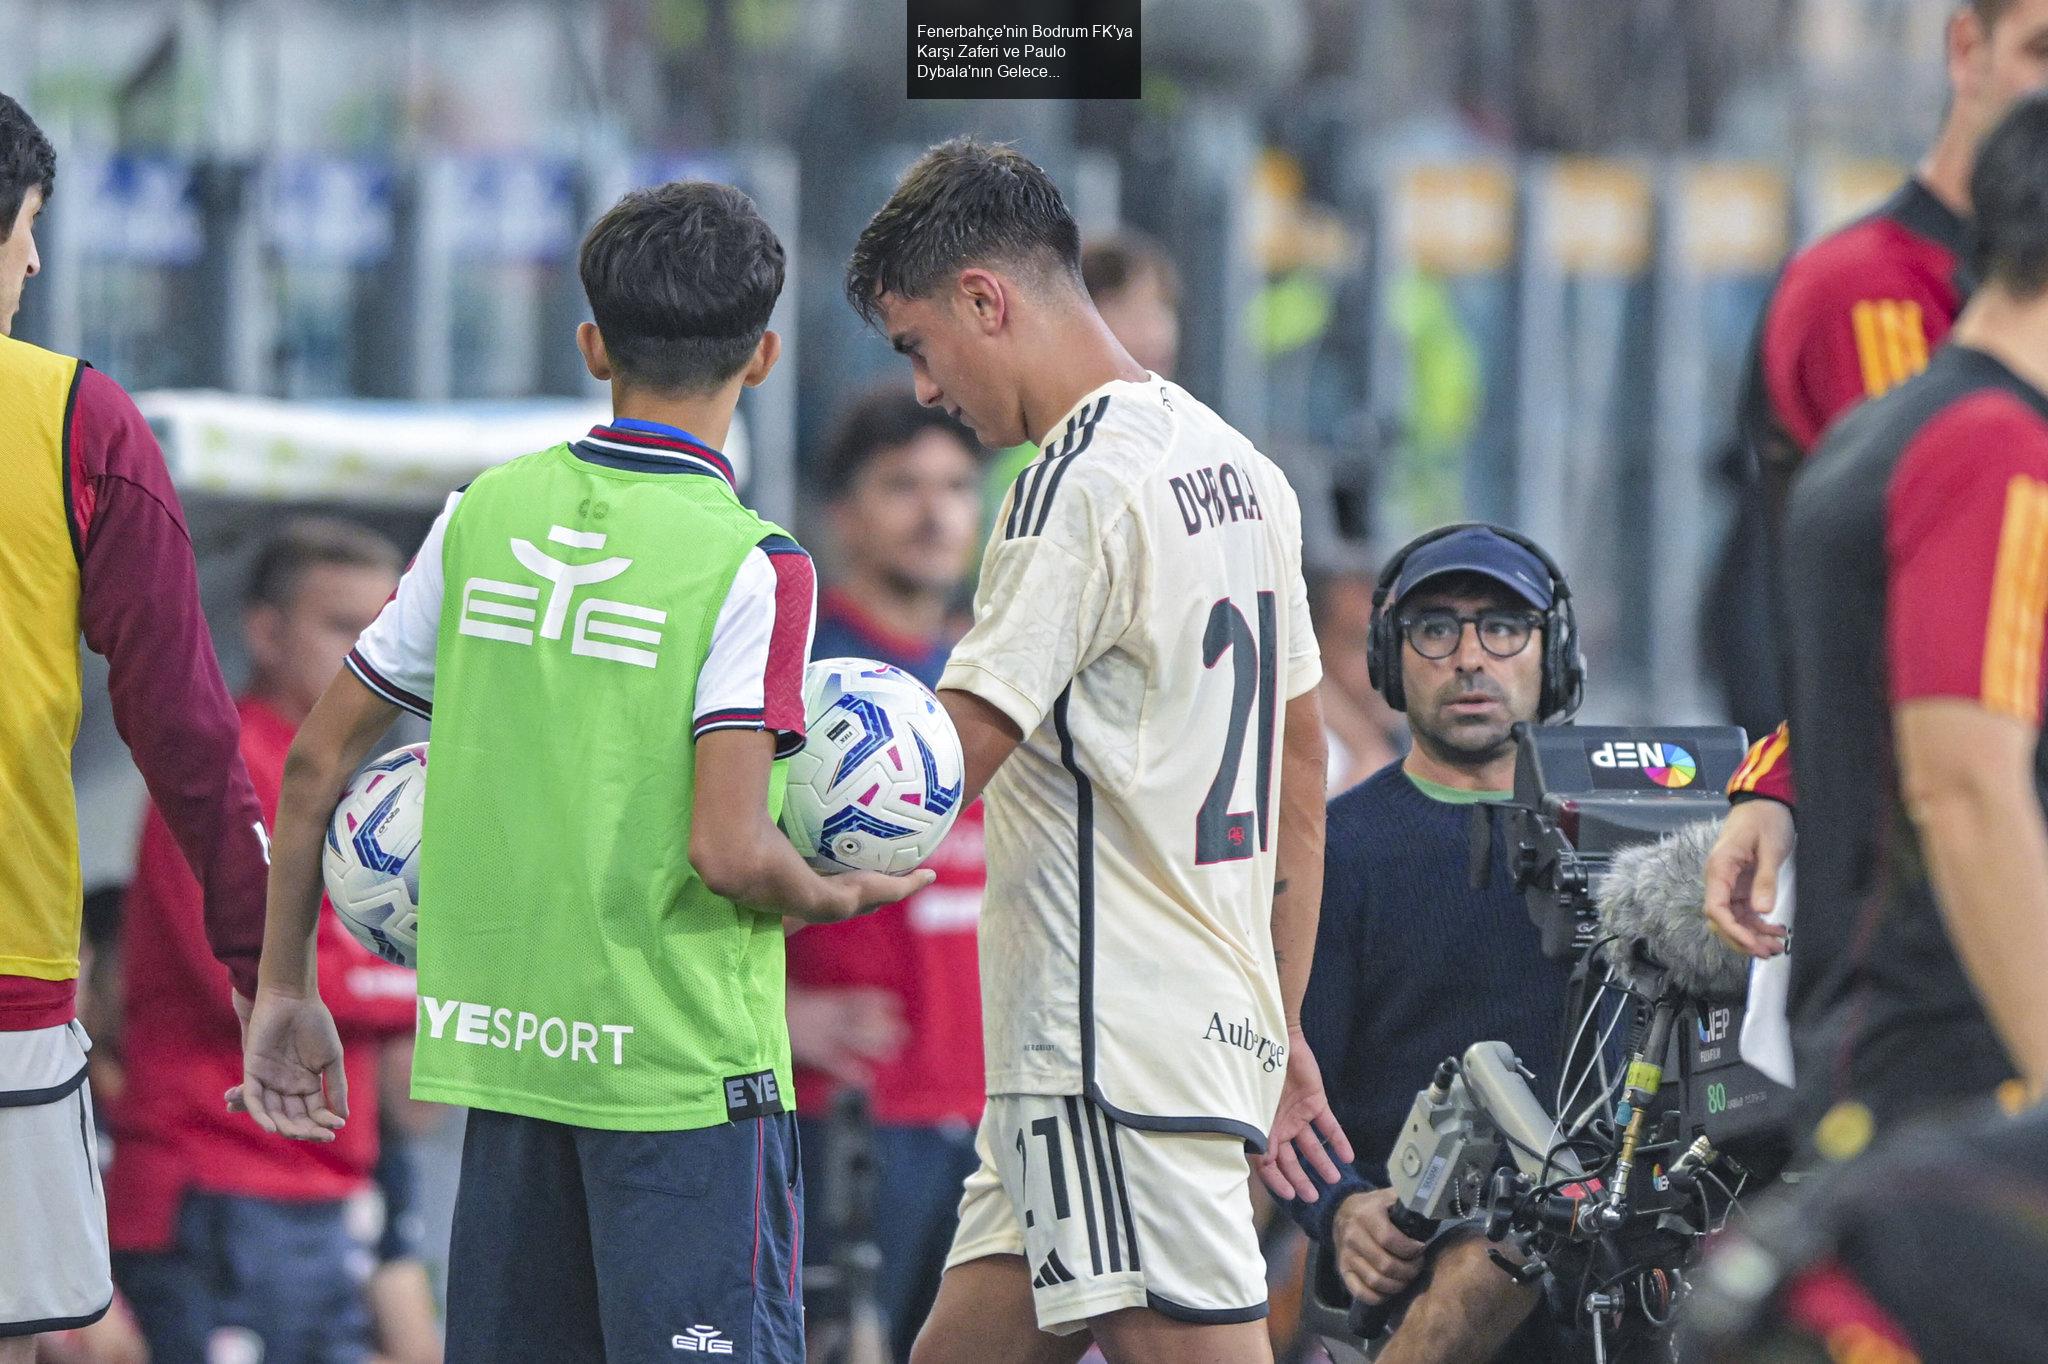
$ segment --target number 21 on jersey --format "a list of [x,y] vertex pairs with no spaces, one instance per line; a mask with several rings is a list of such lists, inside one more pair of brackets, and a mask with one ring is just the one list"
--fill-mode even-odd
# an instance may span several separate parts
[[[1205,668],[1214,673],[1226,654],[1230,655],[1231,703],[1219,768],[1198,813],[1196,832],[1196,861],[1199,866],[1241,860],[1254,856],[1253,835],[1259,852],[1268,848],[1270,823],[1277,696],[1277,600],[1274,591],[1256,593],[1257,634],[1238,605],[1228,597],[1213,604],[1205,626],[1202,655]],[[1257,713],[1253,809],[1234,811],[1230,808],[1241,770],[1246,733],[1255,709]]]

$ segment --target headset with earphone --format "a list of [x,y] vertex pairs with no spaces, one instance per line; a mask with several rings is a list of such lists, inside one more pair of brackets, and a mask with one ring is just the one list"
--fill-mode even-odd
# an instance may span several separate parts
[[1540,721],[1567,720],[1577,711],[1583,699],[1586,665],[1578,646],[1570,589],[1560,568],[1545,550],[1527,537],[1501,526],[1484,522],[1461,522],[1436,528],[1408,542],[1391,557],[1378,577],[1372,599],[1372,621],[1368,638],[1368,669],[1370,681],[1395,711],[1406,711],[1406,701],[1400,659],[1400,632],[1388,600],[1409,557],[1425,546],[1465,530],[1485,530],[1530,552],[1549,574],[1553,602],[1543,613],[1543,650],[1538,711]]

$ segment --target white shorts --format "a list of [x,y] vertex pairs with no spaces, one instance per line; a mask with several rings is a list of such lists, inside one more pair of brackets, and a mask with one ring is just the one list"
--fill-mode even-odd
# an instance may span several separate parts
[[99,1174],[90,1095],[83,1077],[83,1029],[75,1029],[78,1072],[45,1090],[0,1087],[0,1338],[79,1328],[96,1320],[110,1308],[112,1293],[104,1194]]
[[1119,1125],[1087,1099],[1033,1095],[990,1096],[975,1143],[982,1164],[966,1181],[948,1267],[996,1254],[1023,1255],[1032,1278],[1038,1328],[1060,1336],[1084,1329],[1089,1317],[1142,1306],[1183,1321],[1214,1325],[1259,1320],[1267,1315],[1265,1266],[1255,1230],[1249,1191],[1250,1169],[1240,1137],[1202,1132],[1156,1132]]

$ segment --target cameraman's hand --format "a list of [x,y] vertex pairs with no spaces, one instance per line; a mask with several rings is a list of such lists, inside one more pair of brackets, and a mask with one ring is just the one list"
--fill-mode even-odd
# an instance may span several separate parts
[[1783,925],[1766,921],[1775,906],[1780,872],[1791,855],[1796,840],[1793,811],[1778,801],[1755,797],[1732,807],[1706,863],[1704,910],[1716,934],[1731,946],[1758,958],[1772,957],[1785,950],[1787,931]]
[[1346,1288],[1359,1300],[1376,1304],[1401,1293],[1413,1283],[1423,1269],[1426,1244],[1408,1237],[1393,1224],[1389,1211],[1396,1198],[1392,1189],[1362,1191],[1346,1198],[1336,1212],[1333,1230],[1338,1272]]

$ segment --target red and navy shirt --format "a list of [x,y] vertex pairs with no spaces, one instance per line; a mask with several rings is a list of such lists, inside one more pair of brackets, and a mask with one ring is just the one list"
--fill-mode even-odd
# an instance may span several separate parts
[[[1892,707],[1922,698],[1960,698],[2040,727],[2048,614],[2048,398],[1983,351],[1951,344],[1935,356],[1925,374],[1845,418],[1829,435],[1791,492],[1780,583],[1790,630],[1791,727],[1800,736],[1802,799],[1797,859],[1799,909],[1791,958],[1790,1008],[1804,1094],[1814,1112],[1835,1099],[1859,1098],[1886,1120],[1991,1092],[2014,1072],[1943,927],[1917,831],[1905,809],[1893,754]],[[2037,778],[2048,804],[2048,747],[2037,755]]]
[[[908,1032],[901,1052],[875,1064],[871,1101],[877,1122],[903,1126],[979,1123],[984,1097],[981,1012],[976,937],[986,877],[981,801],[962,809],[954,827],[927,864],[937,875],[934,883],[910,898],[848,922],[805,928],[787,941],[787,973],[793,989],[878,989],[895,997]],[[934,687],[951,649],[951,639],[906,636],[877,622],[845,593],[829,589],[823,594],[812,652],[815,658],[864,657],[892,663]],[[827,1107],[835,1082],[824,1074],[799,1066],[795,1074],[800,1112],[818,1113]]]
[[[170,1246],[182,1196],[191,1189],[296,1202],[341,1200],[368,1186],[379,1154],[378,1072],[382,1041],[412,1034],[415,1013],[415,973],[384,962],[353,939],[324,901],[317,929],[319,990],[343,1042],[351,1119],[328,1144],[282,1141],[224,1107],[222,1094],[242,1079],[243,1055],[239,1024],[229,1001],[227,973],[203,947],[201,894],[159,808],[151,806],[142,834],[136,875],[125,900],[123,938],[124,1060],[133,1079],[108,1111],[117,1153],[105,1180],[111,1243],[116,1250],[152,1251]],[[266,818],[274,818],[295,725],[265,701],[250,696],[240,703],[241,749]]]
[[[1788,262],[1765,309],[1742,397],[1742,431],[1758,459],[1767,502],[1767,551],[1773,564],[1780,563],[1784,508],[1793,477],[1837,418],[1859,402],[1881,395],[1924,370],[1967,300],[1970,285],[1959,260],[1967,224],[1917,180],[1910,180],[1876,211],[1813,243]],[[1760,795],[1792,803],[1795,788],[1788,735],[1782,728],[1758,741],[1729,785],[1731,796]]]

